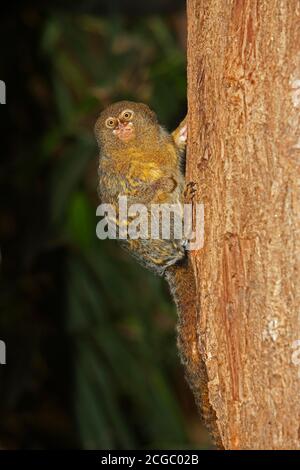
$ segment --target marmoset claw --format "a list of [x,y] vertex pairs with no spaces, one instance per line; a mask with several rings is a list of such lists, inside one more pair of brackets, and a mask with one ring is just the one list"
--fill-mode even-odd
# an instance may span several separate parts
[[184,190],[184,198],[186,202],[192,202],[194,198],[197,191],[197,185],[195,182],[191,181],[192,182],[187,183]]

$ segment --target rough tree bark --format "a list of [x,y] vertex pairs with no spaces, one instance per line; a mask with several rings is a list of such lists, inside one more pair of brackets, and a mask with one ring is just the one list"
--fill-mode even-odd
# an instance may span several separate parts
[[298,281],[299,255],[299,173],[300,136],[300,5],[298,0],[188,0],[188,78],[189,134],[187,162],[187,180],[197,182],[197,200],[205,205],[205,247],[191,256],[197,284],[198,313],[194,326],[199,337],[199,348],[207,371],[209,402],[216,415],[216,428],[226,449],[300,449],[300,340],[300,313]]

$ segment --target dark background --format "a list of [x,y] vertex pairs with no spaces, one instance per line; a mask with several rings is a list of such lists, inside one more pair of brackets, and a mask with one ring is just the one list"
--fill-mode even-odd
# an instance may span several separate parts
[[13,2],[7,7],[1,6],[0,33],[0,79],[7,83],[7,104],[0,106],[1,127],[0,220],[1,256],[0,339],[7,343],[7,365],[0,365],[0,448],[93,448],[106,449],[159,448],[199,448],[209,446],[209,438],[201,426],[190,392],[185,382],[176,349],[176,313],[165,283],[136,264],[112,241],[98,241],[95,234],[97,197],[97,148],[93,133],[96,116],[105,106],[119,99],[129,99],[146,102],[157,112],[161,122],[171,130],[186,113],[185,2],[172,0],[143,2],[130,0],[108,1],[74,1]]

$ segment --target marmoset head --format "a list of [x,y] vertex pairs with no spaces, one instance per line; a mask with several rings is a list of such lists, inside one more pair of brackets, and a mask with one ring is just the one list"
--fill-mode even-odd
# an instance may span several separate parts
[[147,139],[147,135],[152,134],[153,130],[158,128],[157,118],[155,113],[145,104],[128,101],[121,101],[111,105],[100,114],[95,126],[95,134],[99,145],[106,147],[108,151],[110,147],[115,148],[130,146],[136,142],[140,142],[144,139]]

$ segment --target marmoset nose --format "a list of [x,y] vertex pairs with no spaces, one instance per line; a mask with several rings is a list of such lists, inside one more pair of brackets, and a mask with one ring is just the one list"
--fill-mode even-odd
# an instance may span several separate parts
[[124,127],[125,123],[120,117],[119,119],[118,117],[117,122],[115,129],[122,129]]

